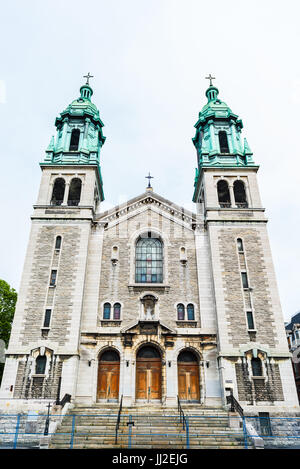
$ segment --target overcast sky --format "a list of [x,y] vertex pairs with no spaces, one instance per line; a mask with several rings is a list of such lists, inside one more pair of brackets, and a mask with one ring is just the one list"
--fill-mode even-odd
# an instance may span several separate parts
[[1,214],[0,276],[18,290],[28,241],[32,206],[36,201],[41,175],[39,164],[55,130],[54,119],[71,101],[79,96],[79,88],[84,82],[82,76],[89,72],[95,77],[90,81],[94,90],[93,100],[98,106],[107,139],[102,151],[102,169],[105,197],[103,210],[142,193],[147,183],[145,177],[150,170],[154,177],[152,184],[156,192],[178,204],[194,210],[192,200],[196,153],[191,140],[199,111],[206,102],[207,75],[211,73],[220,92],[219,96],[242,118],[244,125],[243,133],[254,153],[254,160],[260,165],[259,180],[262,200],[269,220],[268,228],[284,315],[286,320],[300,308],[299,262],[300,254],[299,231],[299,187],[300,183],[299,138],[300,76],[299,43],[300,0],[213,0],[91,0],[84,2],[76,0],[11,0],[2,3],[0,21],[0,101],[1,123],[0,130],[2,175],[0,188]]

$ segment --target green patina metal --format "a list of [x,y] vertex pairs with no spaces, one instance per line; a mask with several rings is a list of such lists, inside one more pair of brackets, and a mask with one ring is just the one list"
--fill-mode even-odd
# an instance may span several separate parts
[[[196,194],[199,178],[203,169],[216,167],[217,168],[256,167],[253,158],[253,154],[246,139],[242,140],[241,133],[243,126],[242,120],[235,115],[225,102],[221,101],[218,96],[219,92],[215,86],[211,85],[206,91],[207,103],[200,112],[198,120],[195,125],[196,131],[195,137],[192,140],[197,150],[198,166],[196,170],[195,183],[194,182],[195,190],[193,200],[196,201]],[[222,132],[227,140],[227,150],[221,149],[219,132]]]
[[[46,156],[40,166],[59,166],[66,165],[95,166],[97,170],[99,189],[101,200],[104,200],[103,187],[100,164],[100,152],[106,138],[103,134],[102,129],[104,125],[100,118],[99,112],[95,104],[91,102],[93,91],[88,83],[80,87],[80,97],[76,99],[56,118],[55,123],[57,131],[56,139],[52,137],[49,145],[46,151]],[[72,140],[73,131],[76,131],[75,144]]]

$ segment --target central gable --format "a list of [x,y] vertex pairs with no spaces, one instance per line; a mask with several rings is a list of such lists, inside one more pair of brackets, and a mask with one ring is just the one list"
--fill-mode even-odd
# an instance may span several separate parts
[[175,204],[155,193],[147,191],[139,196],[128,201],[121,205],[118,205],[111,209],[97,216],[95,221],[109,226],[110,227],[125,221],[142,213],[150,210],[165,217],[167,219],[181,225],[188,229],[193,230],[196,224],[196,214],[193,213]]

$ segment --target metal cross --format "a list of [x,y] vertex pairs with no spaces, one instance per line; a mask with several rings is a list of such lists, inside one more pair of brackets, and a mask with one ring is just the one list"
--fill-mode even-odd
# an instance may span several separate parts
[[153,178],[155,178],[151,176],[150,173],[150,171],[148,175],[149,176],[144,177],[148,179],[148,187],[151,187],[150,180]]
[[87,78],[87,80],[86,84],[89,85],[89,79],[93,77],[94,76],[90,75],[89,71],[88,74],[85,76],[82,77]]
[[208,77],[205,77],[205,79],[209,79],[210,81],[210,86],[213,86],[212,80],[216,79],[214,78],[216,77],[212,77],[210,73]]

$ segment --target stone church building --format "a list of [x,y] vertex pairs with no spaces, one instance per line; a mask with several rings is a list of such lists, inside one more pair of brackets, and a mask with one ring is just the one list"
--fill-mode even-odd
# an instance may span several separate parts
[[219,97],[218,89],[211,82],[206,92],[207,102],[200,112],[193,141],[198,156],[193,198],[195,209],[192,213],[154,192],[150,183],[144,193],[105,212],[100,210],[104,197],[101,170],[102,148],[105,138],[99,112],[92,100],[93,91],[88,82],[80,88],[80,95],[56,119],[57,136],[52,138],[40,167],[42,174],[40,188],[32,217],[32,225],[1,388],[1,405],[29,405],[40,402],[44,410],[43,399],[54,400],[70,393],[73,402],[85,404],[118,402],[122,395],[124,407],[152,402],[168,407],[177,405],[177,395],[183,403],[197,403],[201,406],[223,406],[230,389],[243,408],[249,412],[291,410],[299,407],[267,232],[265,211],[260,199],[257,177],[258,168],[246,139],[242,138],[242,121]]

